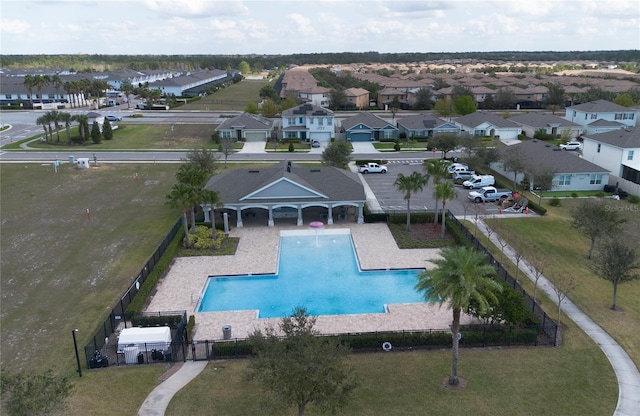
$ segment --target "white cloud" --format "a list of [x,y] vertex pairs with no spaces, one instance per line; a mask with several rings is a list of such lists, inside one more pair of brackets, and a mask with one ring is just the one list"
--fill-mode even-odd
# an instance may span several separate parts
[[22,20],[12,19],[2,19],[0,22],[0,31],[4,33],[17,34],[22,34],[28,32],[31,26],[28,22]]
[[290,20],[296,25],[297,31],[304,35],[311,35],[315,32],[314,27],[310,19],[300,14],[296,13],[292,13],[287,15],[286,14],[286,18]]
[[144,0],[144,5],[149,9],[167,17],[176,17],[205,18],[213,16],[226,15],[240,15],[248,13],[248,9],[241,1],[233,0],[221,0],[217,1],[209,0]]

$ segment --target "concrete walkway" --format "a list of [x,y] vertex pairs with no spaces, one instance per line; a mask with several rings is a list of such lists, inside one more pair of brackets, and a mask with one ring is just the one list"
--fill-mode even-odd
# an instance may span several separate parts
[[174,395],[202,372],[209,362],[205,361],[188,361],[183,363],[180,369],[166,380],[156,387],[147,397],[140,408],[137,414],[139,416],[160,416],[164,415],[167,408]]
[[[640,372],[627,353],[621,348],[619,344],[572,302],[566,298],[561,303],[561,311],[576,323],[602,350],[611,364],[617,378],[619,389],[618,402],[613,416],[640,416]],[[538,288],[544,292],[556,304],[558,299],[553,286],[543,275],[538,281]],[[535,282],[533,267],[526,260],[520,262],[519,268],[529,279]],[[515,252],[512,247],[506,246],[503,253],[515,264]],[[478,228],[487,236],[486,225],[481,219],[478,224]],[[493,232],[490,239],[497,247],[501,247],[496,236]]]

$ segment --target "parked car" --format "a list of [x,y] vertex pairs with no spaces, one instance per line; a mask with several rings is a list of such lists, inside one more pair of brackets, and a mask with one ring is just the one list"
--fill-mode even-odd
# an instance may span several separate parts
[[314,140],[313,142],[312,140],[311,147],[313,148],[317,148],[321,147],[320,142],[316,140]]
[[468,171],[469,169],[468,165],[463,164],[459,163],[454,163],[450,165],[447,167],[449,173],[454,173],[458,171]]
[[564,143],[559,145],[560,148],[564,150],[573,150],[573,151],[582,149],[581,148],[581,143],[576,141],[569,141],[571,142]]
[[110,121],[121,121],[122,119],[121,117],[112,115],[106,115],[108,116],[104,117]]
[[495,179],[493,175],[475,175],[468,180],[463,182],[463,187],[466,189],[476,189],[488,186],[493,186],[495,183]]

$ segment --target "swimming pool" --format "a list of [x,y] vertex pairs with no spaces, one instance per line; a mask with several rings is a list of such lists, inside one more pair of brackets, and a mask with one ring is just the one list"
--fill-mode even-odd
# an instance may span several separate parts
[[382,270],[360,271],[351,237],[347,230],[322,230],[318,234],[289,232],[281,234],[278,268],[275,274],[234,276],[211,276],[208,280],[197,311],[202,312],[245,310],[257,310],[260,318],[273,318],[289,316],[296,306],[304,306],[311,315],[341,315],[385,312],[385,305],[395,303],[424,303],[424,297],[414,289],[420,269]]

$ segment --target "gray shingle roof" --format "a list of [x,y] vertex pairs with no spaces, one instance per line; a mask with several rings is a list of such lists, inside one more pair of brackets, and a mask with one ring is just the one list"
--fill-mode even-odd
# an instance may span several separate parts
[[533,112],[515,116],[508,119],[521,125],[530,126],[536,128],[542,128],[557,125],[561,127],[580,127],[580,125],[561,117],[551,114]]
[[580,173],[594,173],[609,172],[609,171],[583,159],[573,152],[569,152],[560,150],[553,150],[558,148],[539,140],[527,140],[513,146],[503,147],[498,150],[501,155],[505,154],[508,149],[512,147],[520,148],[525,157],[527,169],[531,169],[537,167],[549,167],[555,169],[557,174]]
[[[222,202],[226,204],[234,204],[241,203],[243,198],[284,178],[290,181],[328,197],[328,198],[317,197],[304,199],[304,203],[317,202],[326,203],[332,201],[366,201],[364,188],[357,175],[351,172],[331,167],[312,168],[300,166],[292,163],[290,173],[286,170],[287,162],[283,161],[274,166],[251,169],[236,169],[213,176],[207,183],[206,188],[217,191]],[[261,203],[274,203],[281,202],[292,203],[297,202],[290,197],[283,196],[282,198],[264,199],[260,200]]]
[[305,116],[333,116],[334,113],[330,110],[322,107],[307,103],[286,110],[282,112],[282,117],[294,117],[302,115]]
[[410,116],[398,120],[398,125],[403,125],[406,129],[411,130],[433,129],[436,127],[446,123],[446,122],[429,114],[418,114]]
[[475,112],[455,119],[456,122],[465,126],[472,127],[476,127],[486,122],[488,122],[499,128],[516,128],[520,127],[519,125],[510,120],[506,119],[501,116],[492,113],[484,112]]
[[640,125],[639,125],[631,129],[622,129],[614,131],[585,136],[585,138],[604,143],[610,144],[622,148],[640,148]]
[[634,111],[628,108],[611,102],[606,100],[598,100],[589,102],[573,106],[566,109],[568,110],[577,110],[585,112],[625,112]]
[[259,115],[244,113],[240,115],[226,120],[215,129],[218,131],[223,130],[227,130],[242,126],[246,130],[271,130],[273,125],[273,120],[268,119]]
[[364,112],[348,118],[342,121],[342,126],[346,131],[360,124],[362,124],[368,127],[375,129],[382,129],[386,127],[393,127],[392,125],[381,118],[371,113],[367,112]]

